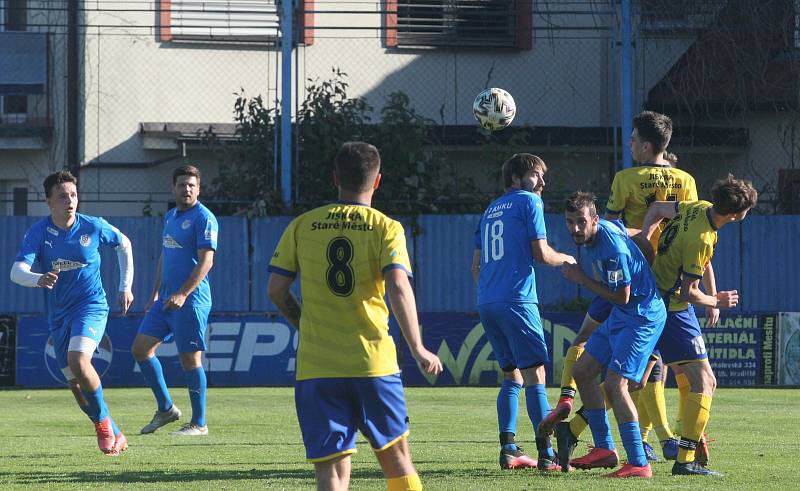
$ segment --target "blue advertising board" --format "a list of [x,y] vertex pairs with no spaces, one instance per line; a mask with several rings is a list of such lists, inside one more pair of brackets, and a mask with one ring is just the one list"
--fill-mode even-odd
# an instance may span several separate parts
[[[298,335],[280,316],[266,314],[234,315],[211,315],[207,336],[207,350],[204,362],[210,386],[285,386],[293,384]],[[391,331],[396,339],[404,383],[411,386],[497,385],[503,378],[477,315],[473,313],[421,313],[420,317],[425,345],[442,359],[444,372],[435,376],[421,373],[393,321]],[[775,383],[774,354],[777,338],[777,314],[722,314],[719,325],[703,329],[707,349],[720,386],[770,385]],[[57,387],[66,383],[56,364],[44,316],[18,318],[16,361],[16,384],[25,387]],[[112,316],[109,320],[105,336],[93,358],[105,386],[144,386],[144,380],[129,350],[141,319],[139,315],[126,317]],[[580,326],[585,314],[576,312],[545,313],[541,317],[552,360],[546,366],[548,384],[558,383],[566,351]],[[184,385],[184,379],[174,343],[164,343],[157,352],[169,385]]]

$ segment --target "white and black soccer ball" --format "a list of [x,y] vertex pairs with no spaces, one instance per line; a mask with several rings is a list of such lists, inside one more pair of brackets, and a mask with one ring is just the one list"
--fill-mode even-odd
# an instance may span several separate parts
[[489,131],[496,131],[505,128],[510,125],[514,118],[516,111],[516,106],[513,98],[510,93],[503,89],[497,88],[490,88],[482,91],[476,98],[473,104],[473,113],[480,126]]

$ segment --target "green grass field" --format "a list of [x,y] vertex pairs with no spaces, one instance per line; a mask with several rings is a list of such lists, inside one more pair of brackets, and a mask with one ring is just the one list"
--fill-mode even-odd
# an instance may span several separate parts
[[[178,439],[167,434],[179,425],[170,425],[155,434],[142,436],[136,433],[152,416],[153,402],[148,389],[107,389],[108,406],[128,437],[130,449],[119,457],[106,457],[97,450],[93,430],[66,390],[0,390],[0,489],[37,487],[51,489],[114,488],[143,489],[256,489],[311,489],[314,483],[312,466],[305,464],[303,448],[294,413],[292,391],[288,388],[212,388],[209,392],[209,437]],[[547,475],[532,470],[502,471],[498,468],[494,401],[497,389],[485,388],[407,388],[412,430],[410,439],[414,459],[426,489],[452,490],[599,489],[683,488],[688,489],[800,489],[800,472],[795,461],[800,453],[800,393],[794,390],[720,389],[716,397],[710,426],[712,467],[726,475],[719,479],[670,477],[671,462],[654,464],[654,480],[608,481],[600,478],[600,470]],[[385,489],[383,478],[368,445],[361,439],[353,467],[351,489]],[[519,442],[533,450],[532,433],[524,409],[520,408]],[[185,389],[175,389],[176,403],[188,413],[189,405]],[[674,412],[677,392],[669,388],[667,395],[670,413]],[[587,448],[583,441],[575,454],[583,454]],[[551,389],[551,403],[558,395]]]

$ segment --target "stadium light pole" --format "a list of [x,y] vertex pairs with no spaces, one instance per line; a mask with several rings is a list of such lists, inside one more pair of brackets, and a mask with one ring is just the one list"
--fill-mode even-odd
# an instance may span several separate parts
[[292,72],[292,52],[294,43],[293,34],[293,0],[281,0],[282,12],[280,21],[281,33],[281,98],[280,107],[281,115],[280,148],[281,170],[281,197],[284,208],[289,211],[292,206],[292,128],[291,120],[292,100],[292,86],[291,82]]
[[621,5],[621,40],[622,44],[621,49],[621,89],[622,103],[621,120],[622,133],[621,144],[623,160],[623,168],[628,168],[632,166],[632,155],[624,144],[630,137],[632,130],[633,106],[633,81],[632,60],[633,52],[631,0],[622,0]]

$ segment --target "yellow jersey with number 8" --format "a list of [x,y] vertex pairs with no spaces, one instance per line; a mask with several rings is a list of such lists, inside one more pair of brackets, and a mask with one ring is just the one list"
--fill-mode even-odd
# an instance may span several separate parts
[[319,207],[295,218],[283,233],[269,265],[270,272],[294,277],[299,273],[302,300],[297,361],[297,380],[339,377],[379,377],[399,372],[395,345],[389,333],[388,309],[384,299],[385,292],[384,273],[390,269],[399,268],[411,275],[411,267],[402,225],[375,209],[358,203],[341,202]]
[[658,251],[652,269],[656,277],[657,285],[664,296],[665,302],[669,298],[668,311],[679,311],[688,309],[688,303],[679,299],[683,275],[701,279],[712,258],[717,240],[717,232],[710,217],[712,202],[701,201],[675,203],[677,214],[667,223],[660,237]]

